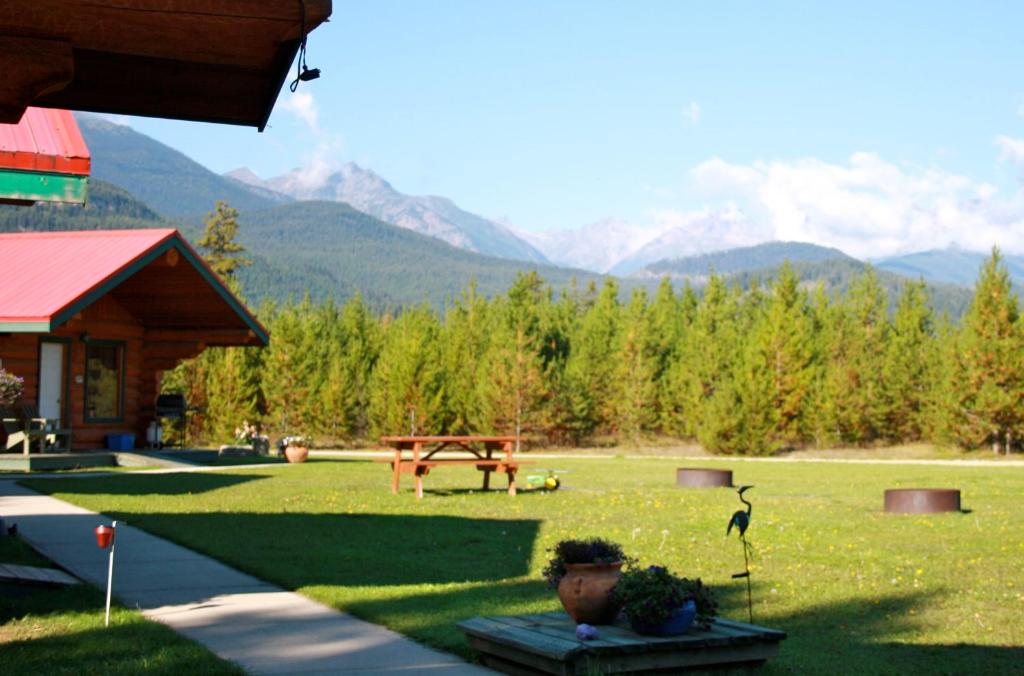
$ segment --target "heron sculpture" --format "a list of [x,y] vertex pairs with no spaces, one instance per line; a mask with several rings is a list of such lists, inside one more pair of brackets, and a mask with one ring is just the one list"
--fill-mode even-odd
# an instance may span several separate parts
[[752,605],[752,595],[749,566],[749,559],[753,556],[752,547],[744,536],[750,524],[752,511],[752,504],[743,497],[744,492],[755,486],[745,485],[739,488],[737,492],[741,502],[746,505],[746,510],[737,510],[731,517],[727,528],[726,535],[730,534],[734,526],[737,530],[743,547],[745,572],[732,575],[733,579],[746,578],[747,582],[749,620],[753,624]]

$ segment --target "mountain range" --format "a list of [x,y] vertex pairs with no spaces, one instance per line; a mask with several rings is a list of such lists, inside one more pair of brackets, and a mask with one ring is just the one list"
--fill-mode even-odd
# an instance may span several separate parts
[[[483,293],[500,292],[517,271],[536,269],[555,286],[599,282],[601,271],[624,277],[623,288],[652,287],[663,274],[698,286],[712,269],[738,283],[771,276],[773,268],[784,259],[792,261],[805,281],[828,280],[826,285],[842,287],[863,264],[837,250],[798,243],[773,243],[758,247],[734,248],[758,230],[740,210],[703,213],[666,228],[648,229],[610,218],[579,229],[521,234],[504,225],[464,211],[448,198],[406,196],[372,171],[351,163],[313,185],[298,170],[266,181],[245,168],[219,176],[178,151],[127,127],[97,116],[81,115],[78,120],[93,156],[90,203],[85,208],[40,206],[30,209],[0,208],[0,230],[115,227],[180,227],[190,236],[198,235],[202,217],[220,198],[241,211],[241,240],[260,263],[241,274],[250,298],[297,296],[309,291],[315,296],[343,298],[358,290],[384,307],[419,302],[444,303],[474,278]],[[939,290],[945,283],[971,287],[985,254],[950,249],[910,254],[875,262],[878,269],[906,277],[922,277]],[[1024,259],[1007,255],[1006,262],[1015,280],[1024,280]],[[950,308],[964,303],[962,298],[949,303]]]
[[308,172],[297,170],[264,181],[247,168],[236,169],[225,176],[261,191],[272,191],[300,201],[329,201],[346,203],[385,222],[433,237],[465,250],[517,260],[542,263],[549,262],[543,254],[503,225],[463,210],[448,198],[433,196],[409,196],[395,190],[392,185],[375,173],[350,162],[328,176],[312,180]]
[[[930,282],[949,283],[971,288],[977,279],[979,269],[990,254],[953,248],[939,250],[931,250],[883,259],[873,263],[880,269],[913,278],[921,278]],[[1020,256],[1003,254],[1003,261],[1013,281],[1019,286],[1024,285],[1024,256]]]

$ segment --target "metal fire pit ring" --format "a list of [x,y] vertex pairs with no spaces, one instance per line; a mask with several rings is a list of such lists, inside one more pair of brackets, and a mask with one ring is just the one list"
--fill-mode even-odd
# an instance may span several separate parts
[[698,468],[677,468],[676,479],[676,486],[686,488],[700,488],[733,487],[733,472],[729,470]]
[[956,489],[887,489],[884,493],[884,508],[887,513],[909,513],[920,514],[961,511],[960,498],[960,491]]

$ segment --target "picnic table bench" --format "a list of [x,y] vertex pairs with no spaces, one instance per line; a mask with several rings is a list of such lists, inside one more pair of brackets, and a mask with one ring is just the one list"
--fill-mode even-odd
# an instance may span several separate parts
[[[423,477],[436,467],[450,465],[471,465],[483,472],[483,491],[490,488],[490,476],[492,472],[506,473],[508,480],[508,494],[516,495],[515,477],[520,465],[531,464],[527,461],[516,460],[513,455],[515,436],[383,436],[381,442],[394,448],[394,457],[376,461],[390,463],[392,470],[392,494],[398,494],[401,474],[413,474],[415,481],[417,499],[423,497]],[[464,454],[470,457],[438,457],[442,451]],[[495,457],[495,451],[500,451],[500,457]]]
[[576,624],[565,612],[555,612],[509,616],[479,617],[461,622],[457,625],[466,635],[470,646],[480,652],[483,665],[505,673],[520,674],[555,674],[568,675],[598,673],[678,673],[685,670],[759,665],[779,652],[779,643],[786,638],[785,632],[717,617],[707,630],[695,626],[681,636],[657,637],[635,634],[623,619],[614,624],[598,626],[599,640],[581,641],[575,637]]

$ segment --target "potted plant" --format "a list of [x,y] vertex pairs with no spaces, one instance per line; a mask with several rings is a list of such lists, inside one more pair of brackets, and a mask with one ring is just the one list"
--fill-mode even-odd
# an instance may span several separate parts
[[609,596],[619,579],[622,565],[629,560],[619,544],[598,538],[583,540],[572,539],[560,541],[551,551],[553,555],[543,572],[549,586],[558,590],[559,597],[566,611],[576,623],[607,624],[615,620],[620,606]]
[[643,569],[635,568],[622,574],[612,594],[636,632],[642,634],[661,636],[679,635],[685,633],[696,620],[703,627],[709,626],[717,611],[717,602],[711,589],[698,578],[693,580],[676,576],[662,566],[651,566]]
[[265,435],[261,434],[261,428],[259,423],[255,423],[251,424],[247,421],[243,421],[242,426],[235,428],[235,438],[240,444],[249,446],[258,454],[264,455],[269,453],[269,438]]
[[24,379],[11,373],[0,367],[0,407],[6,407],[14,405],[23,394]]
[[280,453],[284,455],[289,463],[301,463],[307,461],[311,440],[309,437],[302,435],[288,435],[279,440],[277,445]]

